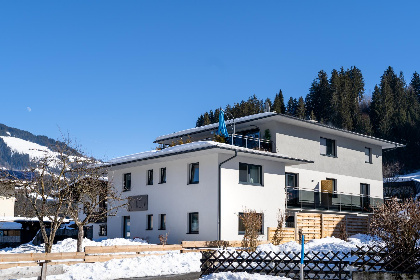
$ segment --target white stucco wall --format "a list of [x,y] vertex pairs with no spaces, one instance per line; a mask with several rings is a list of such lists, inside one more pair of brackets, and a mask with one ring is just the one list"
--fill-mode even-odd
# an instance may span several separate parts
[[4,216],[10,217],[14,217],[14,212],[15,198],[13,197],[8,197],[0,196],[0,217],[6,217]]
[[[286,172],[299,173],[299,188],[315,190],[322,179],[331,178],[337,179],[337,191],[352,194],[360,194],[360,183],[370,184],[370,191],[372,196],[376,196],[383,197],[382,170],[382,150],[380,146],[374,145],[367,142],[359,141],[354,140],[328,133],[324,133],[313,129],[308,129],[281,123],[273,123],[270,129],[274,138],[275,148],[278,153],[293,157],[302,158],[314,161],[314,163],[307,164],[289,167],[286,167]],[[320,137],[335,140],[336,146],[336,157],[325,156],[320,154]],[[365,147],[371,148],[372,154],[372,163],[365,163]]]
[[[264,232],[260,239],[267,240],[267,227],[275,227],[277,224],[277,215],[280,209],[284,211],[285,207],[285,193],[284,188],[285,184],[284,171],[285,167],[283,163],[268,159],[240,155],[222,166],[222,204],[222,220],[221,218],[222,229],[221,236],[222,240],[240,240],[244,237],[238,233],[238,223],[239,221],[238,214],[246,209],[251,209],[264,214],[264,222],[263,226]],[[263,176],[263,186],[244,184],[239,182],[239,162],[262,166]],[[226,160],[227,155],[220,155],[220,161]]]
[[[130,216],[131,228],[131,238],[140,237],[155,243],[159,243],[158,236],[162,234],[169,233],[168,243],[179,243],[183,240],[217,240],[217,203],[218,159],[217,152],[207,151],[184,154],[179,156],[173,156],[113,167],[109,175],[118,190],[122,189],[123,173],[131,173],[131,191],[122,192],[123,197],[142,195],[148,195],[148,211],[129,211],[125,209],[120,209],[115,217],[108,217],[108,238],[123,237],[123,216]],[[199,234],[188,234],[188,214],[192,212],[199,212]],[[188,167],[190,163],[199,163],[199,184],[188,184]],[[159,214],[166,214],[166,230],[159,230]],[[166,183],[158,184],[161,167],[166,167]],[[146,185],[147,173],[149,169],[153,169],[154,185]],[[148,214],[153,214],[153,230],[146,230],[147,224],[147,218]]]

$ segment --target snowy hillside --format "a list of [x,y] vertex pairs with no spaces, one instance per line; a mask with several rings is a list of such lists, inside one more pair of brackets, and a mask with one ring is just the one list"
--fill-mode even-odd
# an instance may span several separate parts
[[[47,147],[55,147],[60,142],[42,135],[35,135],[27,131],[21,130],[7,126],[3,124],[0,124],[0,169],[19,170],[25,169],[34,158],[44,157],[45,155],[52,156],[57,154],[52,148]],[[71,153],[78,154],[74,149]]]
[[0,136],[0,137],[11,150],[12,155],[15,153],[22,154],[26,154],[28,155],[30,160],[32,160],[36,158],[41,158],[47,155],[51,156],[55,156],[57,153],[52,151],[46,147],[29,141],[14,137],[8,136]]

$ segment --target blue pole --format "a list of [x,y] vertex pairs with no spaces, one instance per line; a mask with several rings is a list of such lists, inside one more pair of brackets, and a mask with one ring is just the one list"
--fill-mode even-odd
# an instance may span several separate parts
[[300,279],[303,280],[304,280],[304,269],[303,271],[304,265],[304,236],[302,233],[302,236],[301,241],[302,239],[301,248],[301,255],[300,272]]

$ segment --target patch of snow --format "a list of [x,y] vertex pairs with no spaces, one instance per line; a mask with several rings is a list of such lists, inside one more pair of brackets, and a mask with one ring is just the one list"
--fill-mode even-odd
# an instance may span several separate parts
[[386,178],[385,177],[384,182],[400,182],[411,181],[415,181],[420,182],[420,169],[419,171],[409,174],[398,176],[391,178]]
[[6,132],[7,135],[10,136],[11,136],[11,133],[10,132]]
[[205,280],[292,280],[289,278],[277,276],[265,275],[254,274],[250,274],[245,272],[238,272],[234,273],[230,272],[221,272],[219,273],[215,273],[201,277],[200,279]]

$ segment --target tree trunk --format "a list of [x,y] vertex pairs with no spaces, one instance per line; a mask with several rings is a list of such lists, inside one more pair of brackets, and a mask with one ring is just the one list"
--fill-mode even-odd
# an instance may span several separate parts
[[83,245],[82,247],[83,243],[84,233],[83,225],[79,225],[81,226],[78,226],[78,233],[77,248],[77,252],[83,252]]

